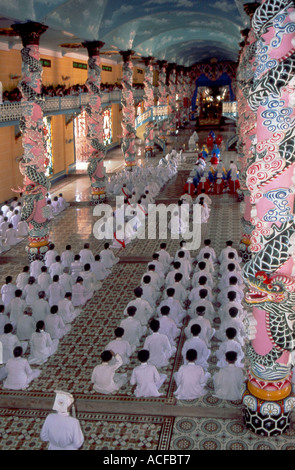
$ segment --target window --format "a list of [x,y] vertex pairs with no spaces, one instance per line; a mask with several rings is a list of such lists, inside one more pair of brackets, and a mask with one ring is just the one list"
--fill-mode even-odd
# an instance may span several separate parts
[[40,61],[43,67],[49,67],[50,69],[51,65],[51,60],[41,58]]
[[111,108],[106,108],[103,112],[103,123],[104,141],[104,145],[106,146],[111,144],[112,140],[112,117]]
[[102,65],[102,70],[111,72],[112,71],[112,67],[104,65]]
[[86,63],[74,62],[73,63],[73,68],[82,69],[87,70],[87,65]]

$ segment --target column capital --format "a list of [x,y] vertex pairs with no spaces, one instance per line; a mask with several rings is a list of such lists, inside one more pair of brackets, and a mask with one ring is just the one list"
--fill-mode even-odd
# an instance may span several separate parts
[[105,44],[104,42],[96,40],[97,41],[86,41],[82,43],[83,47],[84,47],[87,49],[89,57],[99,56],[100,54],[100,50]]
[[125,51],[119,51],[119,52],[123,59],[124,63],[128,62],[130,60],[130,56],[134,54],[134,51],[132,50],[127,50]]
[[28,23],[16,24],[12,25],[12,29],[15,31],[16,35],[20,36],[22,40],[23,46],[25,47],[29,45],[39,45],[39,41],[41,36],[48,28],[48,26],[35,22],[26,22]]

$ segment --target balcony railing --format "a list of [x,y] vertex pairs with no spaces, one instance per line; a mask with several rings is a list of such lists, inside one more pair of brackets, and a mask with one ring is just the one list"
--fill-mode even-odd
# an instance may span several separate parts
[[[46,97],[44,100],[43,112],[45,115],[66,113],[72,110],[77,110],[86,106],[89,101],[89,93],[80,93],[82,94],[57,97]],[[22,115],[22,109],[21,102],[8,102],[0,105],[0,123],[19,121]],[[109,92],[103,92],[101,101],[103,107],[113,103],[120,102],[122,93],[121,90],[116,90]],[[140,101],[143,97],[143,89],[135,89],[133,94],[135,101]]]

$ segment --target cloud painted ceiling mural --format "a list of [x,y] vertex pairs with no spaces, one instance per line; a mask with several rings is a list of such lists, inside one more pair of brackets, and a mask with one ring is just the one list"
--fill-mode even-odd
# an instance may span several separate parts
[[243,5],[248,2],[241,0],[135,0],[123,1],[113,0],[0,0],[0,28],[6,28],[17,22],[35,21],[47,25],[48,29],[42,37],[40,46],[60,51],[60,44],[67,42],[77,43],[85,41],[99,40],[105,42],[104,50],[132,50],[143,56],[149,56],[186,66],[208,60],[213,57],[219,60],[237,60],[242,29],[249,27],[249,19],[244,10]]

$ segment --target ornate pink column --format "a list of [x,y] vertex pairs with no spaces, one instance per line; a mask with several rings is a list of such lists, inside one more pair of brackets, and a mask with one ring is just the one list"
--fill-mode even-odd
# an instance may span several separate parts
[[292,275],[293,265],[295,228],[294,223],[294,214],[295,126],[294,96],[295,90],[294,3],[287,0],[265,0],[256,9],[252,19],[252,28],[256,38],[254,58],[251,62],[254,71],[253,82],[245,91],[249,106],[256,116],[257,125],[256,138],[252,159],[247,169],[246,178],[247,187],[250,192],[251,214],[250,222],[254,227],[251,234],[251,250],[254,256],[244,267],[243,274],[247,287],[245,299],[257,324],[255,337],[247,346],[247,357],[249,361],[247,389],[243,399],[245,407],[245,420],[248,427],[257,433],[270,436],[282,434],[289,427],[290,415],[295,404],[291,379],[292,375],[291,353],[295,346],[294,324],[295,286],[295,279]]
[[[153,73],[153,57],[143,57],[145,64],[144,89],[144,106],[146,112],[155,105],[154,100],[154,96]],[[149,121],[146,126],[144,135],[145,139],[145,151],[153,153],[154,145],[154,127],[155,123],[153,121]]]
[[[168,88],[166,83],[167,79],[167,61],[158,61],[159,70],[158,87],[158,102],[159,106],[168,106],[167,97],[168,92]],[[159,137],[164,140],[166,140],[167,134],[167,119],[166,119],[164,120],[163,120],[158,123],[159,131]]]
[[133,63],[131,58],[133,51],[129,50],[120,52],[123,58],[123,66],[122,89],[122,97],[121,101],[122,105],[122,131],[123,135],[122,142],[122,149],[125,160],[126,169],[132,170],[132,167],[136,165],[136,154],[135,141],[136,137],[135,120],[135,110],[133,94]]
[[97,204],[105,200],[106,194],[106,174],[104,165],[104,161],[106,150],[104,143],[103,122],[103,109],[101,105],[101,91],[100,87],[101,83],[100,50],[103,46],[105,42],[97,41],[83,42],[83,45],[88,50],[88,77],[86,82],[86,86],[88,90],[89,98],[88,104],[85,108],[87,115],[87,123],[88,131],[87,135],[88,145],[88,166],[87,170],[91,183],[91,200],[92,204]]
[[168,85],[169,91],[169,129],[170,133],[174,133],[176,130],[176,96],[177,88],[176,79],[177,81],[176,74],[176,65],[174,64],[170,64],[169,71],[169,87]]
[[30,261],[33,261],[37,254],[43,257],[48,250],[49,238],[49,223],[46,205],[46,194],[50,188],[50,183],[45,174],[48,163],[45,140],[43,118],[43,101],[41,97],[42,67],[40,62],[39,41],[42,34],[47,30],[47,26],[34,22],[12,25],[15,34],[21,37],[23,47],[21,51],[22,61],[22,78],[19,84],[19,88],[22,94],[22,117],[20,123],[24,153],[20,160],[19,167],[24,179],[23,187],[17,190],[23,193],[24,200],[22,210],[21,218],[27,222],[29,227],[28,242],[26,249]]

